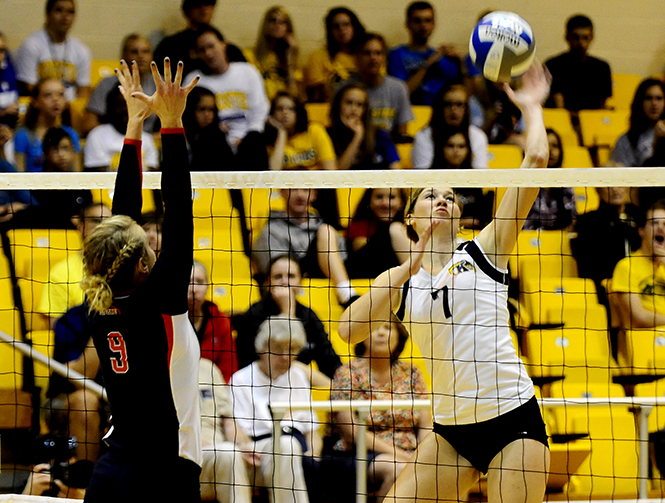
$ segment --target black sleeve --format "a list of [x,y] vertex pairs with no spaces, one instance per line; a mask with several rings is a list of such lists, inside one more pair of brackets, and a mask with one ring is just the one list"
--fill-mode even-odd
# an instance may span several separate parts
[[163,153],[162,166],[161,191],[165,209],[162,232],[162,250],[150,278],[161,301],[165,314],[181,314],[187,312],[187,297],[193,260],[193,239],[192,192],[187,147],[183,129],[162,129],[162,149]]
[[112,213],[115,215],[124,215],[129,216],[136,221],[140,219],[142,204],[142,171],[141,148],[141,141],[135,140],[125,139],[122,151],[115,183],[115,190],[113,200]]
[[297,315],[303,323],[305,328],[310,349],[307,353],[308,362],[302,362],[309,364],[313,359],[317,363],[319,370],[324,374],[332,379],[336,371],[342,364],[341,360],[330,343],[329,337],[322,322],[315,313],[311,309],[303,307],[302,312],[297,309]]

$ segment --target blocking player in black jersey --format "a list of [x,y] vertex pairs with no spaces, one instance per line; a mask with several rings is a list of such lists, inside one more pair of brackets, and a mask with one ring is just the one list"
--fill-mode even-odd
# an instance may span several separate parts
[[[152,62],[152,70],[157,90],[151,97],[142,94],[138,67],[133,61],[131,71],[123,60],[118,74],[122,93],[127,102],[129,121],[116,181],[112,217],[105,220],[84,242],[84,277],[82,284],[89,309],[94,343],[99,356],[112,413],[112,429],[104,439],[110,449],[97,463],[85,499],[92,502],[144,501],[200,501],[199,480],[201,457],[200,420],[198,388],[198,366],[200,348],[187,314],[187,297],[193,257],[193,230],[190,175],[182,119],[187,96],[199,79],[181,88],[183,67],[180,62],[173,79],[169,60],[165,59],[163,80]],[[163,224],[162,250],[158,260],[148,245],[146,233],[137,223],[141,214],[142,165],[141,160],[141,135],[143,122],[152,112],[157,113],[162,125],[163,158],[161,187],[166,209]]]

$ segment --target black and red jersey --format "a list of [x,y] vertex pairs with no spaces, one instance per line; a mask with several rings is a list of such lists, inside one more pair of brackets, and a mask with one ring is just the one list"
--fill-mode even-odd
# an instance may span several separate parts
[[[166,209],[163,223],[162,250],[145,284],[126,296],[116,296],[109,310],[91,315],[92,335],[99,357],[112,414],[113,427],[106,440],[110,447],[131,454],[149,453],[153,460],[163,456],[179,456],[201,464],[200,418],[198,390],[198,364],[200,356],[199,344],[187,313],[187,298],[193,258],[193,233],[191,189],[186,143],[183,130],[162,130],[163,157],[162,170],[162,195]],[[141,142],[125,139],[116,181],[113,208],[113,214],[125,214],[138,221],[141,209]]]

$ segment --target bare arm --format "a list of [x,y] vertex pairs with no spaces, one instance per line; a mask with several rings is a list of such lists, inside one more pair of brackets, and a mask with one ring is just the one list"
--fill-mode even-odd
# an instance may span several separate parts
[[354,135],[351,141],[343,153],[338,159],[338,169],[343,170],[347,170],[352,167],[364,139],[364,133],[365,135],[364,127],[362,120],[350,121],[347,119],[342,119],[342,122],[353,131]]
[[623,329],[629,329],[650,328],[661,325],[665,325],[665,316],[659,313],[648,310],[644,307],[638,293],[613,292],[611,294],[616,307],[618,307],[621,324]]
[[[549,148],[544,123],[541,103],[545,100],[549,92],[549,75],[539,61],[535,61],[523,77],[523,84],[520,90],[514,91],[506,84],[505,89],[509,97],[520,109],[524,117],[527,132],[525,157],[520,168],[546,168],[549,154]],[[529,213],[539,191],[537,187],[522,188],[512,187],[506,191],[494,219],[478,236],[478,241],[490,260],[498,267],[505,268],[508,262],[508,255],[512,252],[525,220]]]
[[294,366],[301,369],[306,375],[312,387],[322,388],[329,390],[332,382],[331,379],[320,371],[306,364],[299,361],[295,361],[291,364]]
[[554,103],[556,108],[565,108],[565,103],[564,98],[562,93],[555,93],[552,95],[552,99]]
[[67,366],[70,369],[83,375],[89,379],[94,379],[98,373],[100,361],[91,336],[84,351],[80,357],[75,360],[68,363]]
[[270,116],[267,121],[277,129],[277,136],[272,153],[269,160],[269,164],[270,170],[274,170],[278,171],[283,169],[285,147],[287,140],[287,133],[285,128],[277,121]]
[[226,439],[235,443],[238,447],[244,460],[251,466],[259,466],[261,461],[261,455],[254,450],[252,441],[237,424],[233,418],[223,418],[222,421],[224,433]]

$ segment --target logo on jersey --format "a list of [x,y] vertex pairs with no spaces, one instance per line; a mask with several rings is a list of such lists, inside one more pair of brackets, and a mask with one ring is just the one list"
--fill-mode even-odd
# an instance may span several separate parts
[[455,275],[471,271],[475,272],[475,266],[467,260],[463,260],[458,262],[451,266],[448,272],[452,275]]
[[120,313],[120,311],[116,308],[112,306],[111,307],[105,310],[99,312],[99,314],[104,316],[107,315],[119,315]]

